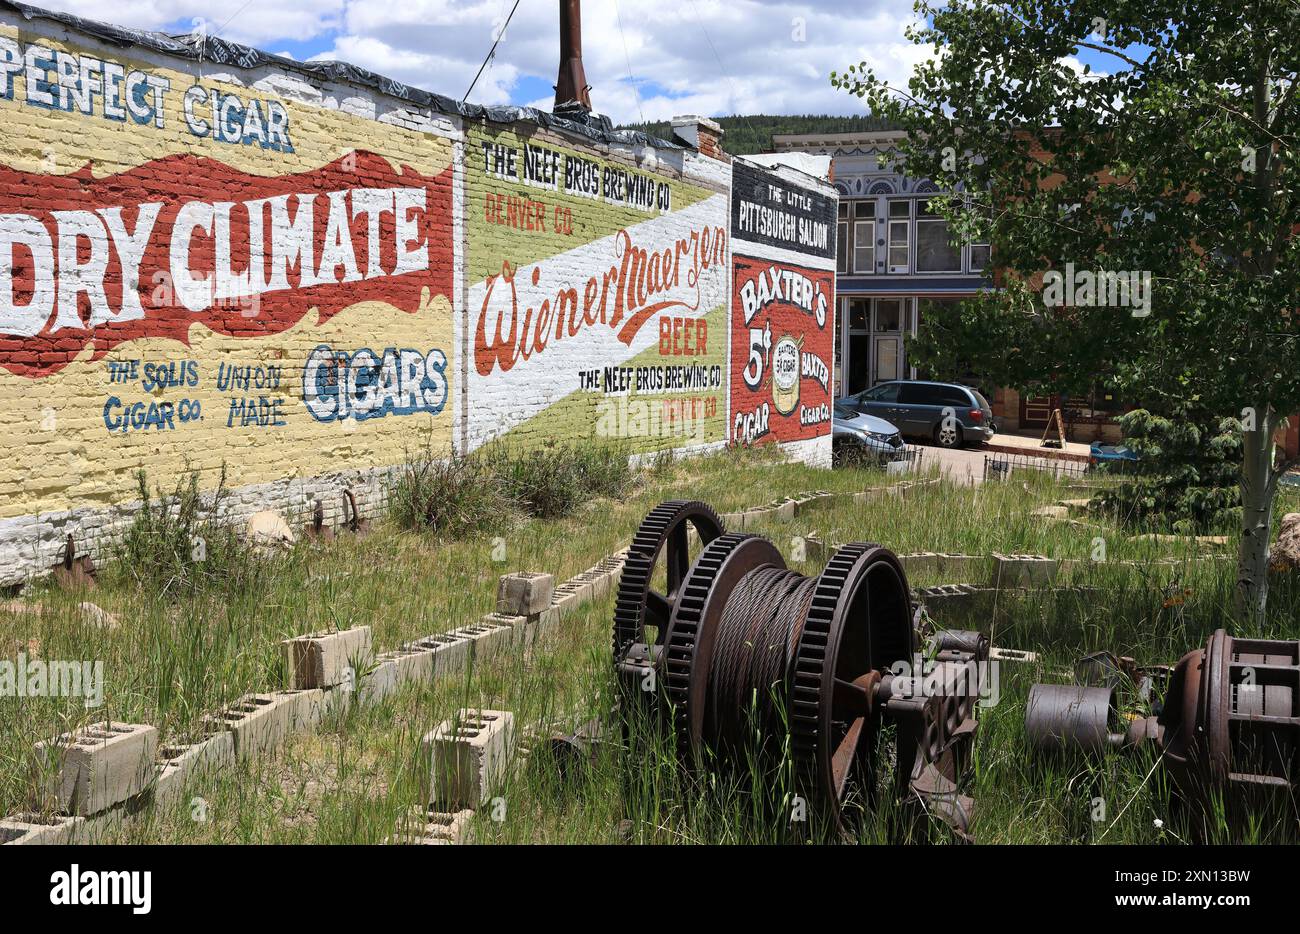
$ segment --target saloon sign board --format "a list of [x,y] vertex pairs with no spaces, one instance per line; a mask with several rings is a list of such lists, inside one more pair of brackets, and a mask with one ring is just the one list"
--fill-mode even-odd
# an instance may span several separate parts
[[733,265],[731,308],[731,421],[728,438],[732,443],[791,442],[827,435],[833,398],[834,280],[836,204],[833,198],[797,181],[793,172],[766,170],[738,161],[734,164],[732,201]]

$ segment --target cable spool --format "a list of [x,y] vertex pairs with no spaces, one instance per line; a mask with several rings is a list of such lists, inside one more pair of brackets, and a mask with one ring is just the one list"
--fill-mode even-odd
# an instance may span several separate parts
[[[895,554],[878,544],[856,543],[839,548],[820,575],[811,578],[789,569],[776,546],[763,537],[735,532],[701,537],[703,549],[680,578],[670,574],[668,594],[655,593],[645,583],[660,556],[669,570],[686,566],[685,537],[677,529],[686,516],[715,515],[702,504],[675,502],[654,509],[638,532],[620,587],[614,622],[616,668],[624,680],[627,704],[650,704],[675,731],[682,765],[692,767],[707,748],[722,760],[731,759],[756,736],[780,742],[788,733],[799,792],[843,828],[849,800],[871,801],[876,785],[878,739],[886,721],[898,724],[897,791],[905,797],[928,796],[927,808],[964,830],[972,804],[955,791],[973,729],[973,697],[923,696],[922,680],[898,676],[916,663],[917,637],[906,576]],[[987,658],[987,639],[960,633],[939,663],[943,685]],[[665,620],[653,644],[643,633],[646,619]],[[660,692],[632,691],[633,678],[642,685],[658,679]]]

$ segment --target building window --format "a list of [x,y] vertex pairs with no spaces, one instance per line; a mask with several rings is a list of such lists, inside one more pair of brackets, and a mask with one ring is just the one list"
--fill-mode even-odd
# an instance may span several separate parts
[[875,332],[897,332],[903,329],[903,299],[877,299],[875,303]]
[[911,208],[911,200],[895,200],[889,202],[888,243],[888,272],[893,273],[909,273],[909,243]]
[[850,248],[849,237],[849,226],[847,222],[848,214],[848,203],[841,201],[838,206],[837,241],[837,272],[841,274],[847,274],[849,270],[848,257]]
[[961,272],[961,251],[959,246],[952,241],[948,221],[937,212],[938,204],[932,200],[920,202],[917,223],[917,272]]
[[860,201],[853,204],[854,228],[853,270],[859,274],[871,274],[875,272],[875,224],[876,206],[874,201]]
[[869,331],[869,320],[870,300],[861,298],[849,299],[849,323],[850,331],[865,333]]

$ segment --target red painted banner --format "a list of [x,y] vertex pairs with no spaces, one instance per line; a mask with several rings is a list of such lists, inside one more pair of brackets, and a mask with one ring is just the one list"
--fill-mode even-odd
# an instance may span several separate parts
[[730,439],[731,443],[786,442],[826,435],[830,431],[834,321],[833,316],[834,272],[738,256],[734,256],[731,332],[731,414]]
[[431,296],[452,294],[453,245],[447,233],[452,209],[452,169],[430,178],[407,166],[398,171],[382,156],[358,150],[311,172],[268,177],[249,175],[214,160],[188,155],[168,156],[109,177],[93,178],[89,165],[73,175],[30,174],[0,165],[0,366],[20,376],[40,377],[60,370],[91,344],[96,359],[123,342],[154,336],[186,342],[190,327],[197,323],[223,335],[256,338],[284,332],[315,310],[319,324],[358,302],[381,301],[413,314],[427,289]]

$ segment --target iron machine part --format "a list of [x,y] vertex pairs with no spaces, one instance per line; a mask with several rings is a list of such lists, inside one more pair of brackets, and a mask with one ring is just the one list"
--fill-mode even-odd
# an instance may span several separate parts
[[[905,574],[896,554],[875,543],[853,543],[837,549],[820,575],[809,577],[789,569],[775,544],[758,535],[724,532],[713,510],[701,503],[677,501],[660,505],[647,516],[631,545],[619,589],[614,619],[614,662],[621,680],[624,723],[633,708],[650,709],[656,721],[673,727],[682,766],[694,769],[707,749],[721,762],[744,760],[742,748],[760,735],[770,741],[760,754],[776,753],[788,735],[797,793],[841,831],[849,828],[858,813],[877,804],[883,737],[894,736],[894,795],[910,809],[940,816],[964,836],[972,814],[972,802],[958,791],[975,731],[974,710],[988,659],[989,641],[978,633],[945,631],[930,637],[923,653]],[[660,559],[666,568],[666,592],[655,591],[650,584]],[[693,562],[688,553],[688,527],[696,530],[702,547]]]
[[1203,837],[1216,811],[1235,819],[1273,809],[1290,817],[1293,830],[1300,829],[1297,791],[1300,774],[1300,641],[1236,639],[1218,629],[1203,648],[1184,654],[1169,676],[1162,706],[1156,715],[1132,719],[1122,731],[1116,686],[1034,685],[1026,709],[1026,727],[1032,742],[1042,750],[1076,746],[1095,753],[1152,744],[1160,753],[1180,802],[1190,810],[1193,832]]

